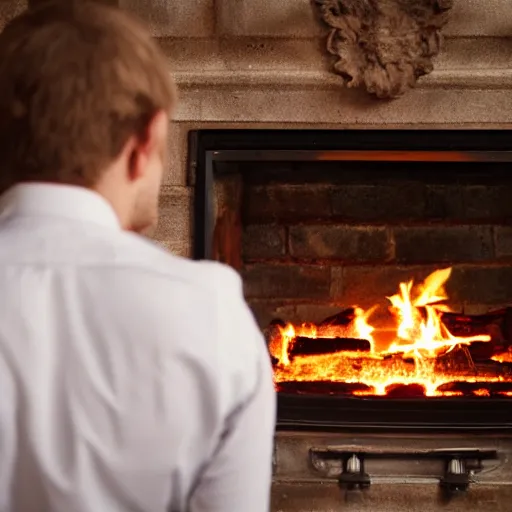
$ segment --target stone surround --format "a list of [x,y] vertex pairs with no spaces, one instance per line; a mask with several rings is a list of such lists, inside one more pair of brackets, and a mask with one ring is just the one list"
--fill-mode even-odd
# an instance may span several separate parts
[[[192,0],[180,2],[169,0],[118,0],[120,5],[145,19],[169,56],[169,65],[180,87],[181,99],[172,124],[169,144],[171,160],[162,195],[161,223],[154,237],[174,252],[183,255],[190,254],[192,232],[190,218],[192,195],[186,173],[187,131],[201,128],[297,128],[434,127],[439,128],[512,127],[512,5],[509,0],[456,0],[450,21],[444,31],[446,38],[443,50],[435,63],[435,72],[419,81],[417,88],[398,100],[387,102],[376,100],[359,91],[342,89],[339,78],[329,72],[332,61],[325,51],[325,30],[315,17],[310,0]],[[26,0],[0,0],[0,28],[6,20],[26,8]]]

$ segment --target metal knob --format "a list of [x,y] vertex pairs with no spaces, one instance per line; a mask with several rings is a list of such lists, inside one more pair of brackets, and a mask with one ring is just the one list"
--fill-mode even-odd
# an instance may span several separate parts
[[347,472],[350,473],[359,473],[361,470],[361,464],[359,459],[355,454],[351,456],[347,462]]
[[465,474],[465,468],[464,463],[462,460],[458,459],[452,459],[449,463],[447,473],[455,475],[458,475]]

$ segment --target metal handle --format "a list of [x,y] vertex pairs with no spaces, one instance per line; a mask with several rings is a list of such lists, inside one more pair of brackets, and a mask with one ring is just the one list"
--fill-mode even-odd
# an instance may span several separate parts
[[493,449],[454,449],[432,450],[412,450],[407,448],[389,451],[374,447],[344,446],[336,447],[314,448],[310,450],[310,459],[313,467],[319,471],[324,471],[327,461],[335,461],[341,463],[341,471],[338,476],[339,483],[342,488],[350,490],[357,489],[361,490],[368,489],[371,484],[371,477],[365,470],[365,461],[373,459],[406,460],[439,460],[444,462],[444,473],[440,480],[440,485],[443,491],[450,496],[458,492],[465,491],[469,488],[474,473],[483,469],[482,462],[486,460],[499,460],[498,452]]

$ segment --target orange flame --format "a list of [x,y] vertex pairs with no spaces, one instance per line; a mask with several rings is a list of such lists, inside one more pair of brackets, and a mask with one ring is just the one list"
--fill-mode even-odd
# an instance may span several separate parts
[[[448,307],[440,302],[448,298],[444,286],[451,273],[451,268],[433,272],[419,288],[419,296],[414,299],[410,298],[413,285],[413,281],[400,284],[400,293],[388,298],[392,305],[395,314],[399,321],[397,332],[398,340],[389,347],[388,353],[401,353],[412,356],[419,357],[426,355],[430,357],[436,357],[443,350],[449,353],[456,345],[467,344],[476,341],[490,341],[490,336],[485,335],[469,337],[455,337],[451,335],[441,321],[440,313],[451,311]],[[421,314],[421,308],[425,308],[426,320]]]
[[[466,337],[453,336],[442,322],[442,313],[451,311],[444,303],[448,297],[444,287],[451,274],[451,268],[435,271],[420,285],[415,287],[413,281],[399,284],[399,293],[388,298],[391,305],[389,309],[395,320],[394,338],[385,349],[376,350],[375,337],[379,332],[368,322],[376,307],[366,311],[355,307],[354,318],[348,326],[323,327],[307,324],[299,326],[287,325],[270,339],[270,352],[278,361],[274,371],[276,383],[288,381],[324,381],[365,384],[371,388],[372,392],[358,391],[353,394],[386,395],[391,385],[422,385],[425,396],[457,396],[459,392],[449,391],[443,392],[438,389],[443,384],[454,382],[499,382],[507,379],[494,375],[480,376],[459,370],[439,371],[437,364],[437,357],[450,353],[456,347],[466,346],[475,341],[488,342],[491,336],[485,335]],[[297,336],[332,338],[356,338],[368,340],[372,350],[365,354],[343,351],[319,355],[306,355],[290,358],[290,351]],[[485,396],[486,390],[477,390],[475,394]]]

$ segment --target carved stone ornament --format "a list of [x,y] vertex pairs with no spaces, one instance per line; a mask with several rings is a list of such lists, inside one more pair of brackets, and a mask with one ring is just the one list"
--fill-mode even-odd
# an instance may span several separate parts
[[337,57],[333,70],[342,77],[347,87],[363,87],[370,93],[384,99],[397,98],[415,85],[419,77],[429,73],[433,70],[433,58],[440,52],[441,38],[441,29],[448,20],[448,14],[453,4],[453,0],[313,0],[319,7],[322,19],[331,29],[327,44],[327,51]]

